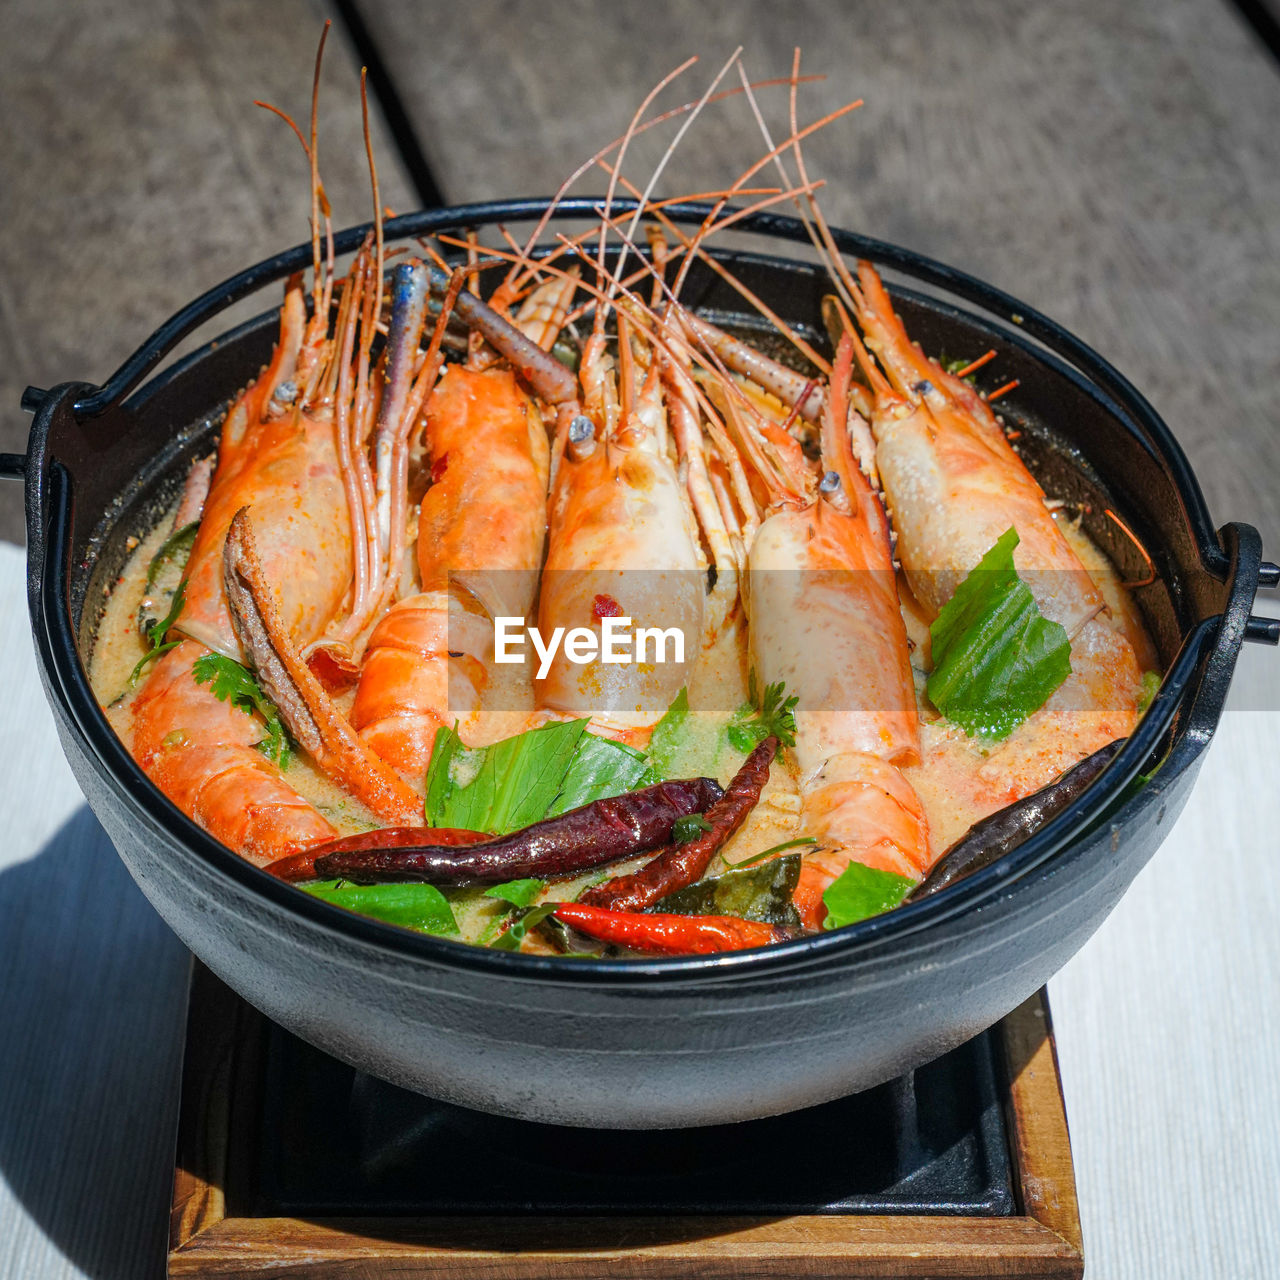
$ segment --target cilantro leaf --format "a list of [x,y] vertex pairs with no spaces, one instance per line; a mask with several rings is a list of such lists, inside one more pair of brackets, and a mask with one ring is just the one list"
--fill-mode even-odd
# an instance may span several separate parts
[[1013,551],[1020,539],[1011,526],[960,584],[931,627],[934,670],[927,682],[928,697],[944,715],[972,735],[995,741],[1005,738],[1048,699],[1070,673],[1070,644],[1064,627],[1042,615],[1030,590],[1014,570]]
[[430,884],[405,883],[362,886],[339,880],[329,880],[295,886],[314,896],[352,911],[397,925],[436,935],[457,934],[459,929],[450,904],[438,888]]
[[916,884],[914,880],[888,871],[872,868],[858,862],[851,862],[845,870],[823,893],[823,901],[828,910],[822,926],[824,930],[835,929],[882,913],[899,905]]
[[685,844],[712,830],[712,824],[700,813],[693,813],[676,819],[672,828],[672,842],[676,844]]
[[282,769],[287,767],[291,754],[289,738],[276,707],[266,696],[250,671],[241,664],[220,654],[209,653],[202,656],[193,664],[193,676],[197,684],[210,684],[212,693],[220,700],[229,702],[249,715],[258,714],[265,723],[265,735],[257,745],[258,750]]
[[781,746],[794,747],[796,727],[793,711],[798,702],[798,696],[785,697],[785,687],[782,681],[767,685],[761,696],[754,670],[749,673],[749,700],[739,707],[730,721],[727,730],[728,740],[738,750],[747,754],[769,736],[777,737]]
[[180,582],[174,592],[168,614],[163,618],[150,625],[146,634],[146,638],[151,647],[133,668],[129,680],[131,686],[136,684],[146,667],[178,644],[179,640],[165,642],[164,637],[174,625],[185,604],[186,580]]

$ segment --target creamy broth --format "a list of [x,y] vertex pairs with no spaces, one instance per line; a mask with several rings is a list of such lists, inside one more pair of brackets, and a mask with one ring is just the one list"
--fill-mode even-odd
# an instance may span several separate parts
[[[921,762],[903,769],[923,804],[929,823],[931,856],[935,859],[975,822],[1010,802],[991,763],[998,753],[939,716],[925,697],[924,655],[928,654],[928,624],[899,574],[902,609],[912,647],[921,735]],[[137,544],[106,602],[89,666],[91,684],[111,723],[128,745],[129,703],[136,692],[129,677],[147,649],[139,633],[138,610],[147,589],[148,567],[171,531],[172,512]],[[714,758],[717,781],[726,785],[745,757],[723,740],[727,711],[747,700],[749,663],[746,624],[739,608],[714,642],[695,660],[689,684],[690,712],[683,751],[693,771]],[[803,835],[800,792],[794,772],[780,760],[774,764],[759,803],[713,861],[707,875],[716,875],[760,852]],[[1107,601],[1110,625],[1130,639],[1144,669],[1155,667],[1155,655],[1136,608],[1113,565],[1067,513],[1059,511],[1054,518]],[[303,755],[295,751],[284,775],[292,787],[322,813],[342,835],[353,835],[382,825],[361,803],[332,783]],[[496,666],[492,700],[504,710],[485,713],[484,742],[526,729],[534,704],[530,665]],[[477,891],[449,893],[464,940],[486,942],[508,909]],[[1037,739],[1057,733],[1053,699],[1013,735],[1025,749],[1034,751]],[[598,872],[557,883],[543,896],[572,901],[582,889],[607,877]],[[646,857],[608,867],[608,875],[626,874],[645,864]],[[1057,754],[1041,785],[1076,761]],[[412,567],[406,569],[401,594],[417,590]],[[523,949],[540,952],[546,945],[531,935]],[[353,696],[349,691],[334,700],[347,713]],[[683,774],[677,757],[674,773]]]

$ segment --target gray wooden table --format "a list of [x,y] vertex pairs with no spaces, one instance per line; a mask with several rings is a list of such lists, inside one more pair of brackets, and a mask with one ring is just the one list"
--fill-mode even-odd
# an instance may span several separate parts
[[[867,105],[809,145],[831,220],[922,251],[986,277],[1068,325],[1106,354],[1152,398],[1192,456],[1215,517],[1257,523],[1273,559],[1280,542],[1280,452],[1274,404],[1280,373],[1280,75],[1224,2],[892,5],[727,3],[476,3],[458,7],[390,0],[360,6],[442,190],[451,201],[548,192],[585,153],[621,132],[641,93],[690,51],[703,59],[687,79],[693,97],[738,42],[755,76],[785,73],[795,43],[827,81],[806,90],[809,115],[860,95]],[[0,449],[21,449],[27,424],[15,405],[24,384],[102,378],[176,306],[234,270],[306,236],[305,164],[288,130],[250,104],[258,96],[304,116],[321,6],[311,0],[73,3],[9,0],[0,26]],[[1280,1180],[1280,1025],[1275,759],[1280,748],[1280,686],[1274,652],[1250,652],[1237,680],[1233,706],[1185,819],[1111,919],[1052,987],[1092,1277],[1280,1275],[1273,1197]],[[17,550],[0,553],[0,778],[0,1178],[0,1277],[160,1275],[186,955],[131,884],[62,765],[30,663]],[[362,221],[368,208],[352,48],[340,29],[330,45],[322,134],[324,176],[340,222]],[[670,191],[729,181],[759,144],[738,107],[697,129],[670,171]],[[380,117],[374,119],[385,203],[402,210],[416,202]],[[20,539],[16,489],[0,492],[0,535]]]

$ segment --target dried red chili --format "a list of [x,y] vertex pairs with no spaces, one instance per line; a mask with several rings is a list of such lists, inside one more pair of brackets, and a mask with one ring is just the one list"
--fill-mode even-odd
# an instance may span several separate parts
[[652,905],[666,895],[695,882],[703,875],[715,854],[726,843],[758,801],[778,746],[778,739],[772,736],[763,740],[749,755],[720,799],[703,813],[710,829],[687,843],[671,846],[663,850],[642,869],[631,875],[618,877],[590,890],[582,896],[582,903],[618,911],[640,911]]
[[712,778],[698,778],[665,782],[611,798],[598,800],[509,834],[462,847],[449,847],[434,840],[434,829],[412,829],[417,838],[410,844],[389,848],[377,839],[387,832],[376,831],[331,842],[316,851],[315,869],[324,878],[339,876],[362,884],[401,881],[419,881],[448,886],[494,883],[515,879],[564,877],[655,849],[668,842],[676,819],[713,807],[724,792]]

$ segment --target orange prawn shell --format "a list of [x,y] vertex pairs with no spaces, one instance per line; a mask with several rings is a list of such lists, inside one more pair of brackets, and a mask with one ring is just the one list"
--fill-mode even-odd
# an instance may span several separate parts
[[195,683],[192,667],[207,650],[195,641],[185,639],[157,662],[133,704],[131,747],[136,760],[166,796],[212,835],[260,866],[336,836],[335,829],[290,787],[274,764],[254,748],[262,730],[254,719],[232,704],[216,699],[209,686]]
[[421,503],[417,550],[423,590],[391,608],[370,635],[351,713],[352,722],[368,745],[407,779],[420,779],[428,766],[437,730],[477,714],[493,651],[493,616],[525,616],[531,607],[545,538],[549,448],[541,417],[510,371],[495,368],[479,371],[456,365],[448,367],[427,404],[427,438],[435,479]]
[[558,627],[601,630],[595,602],[604,597],[636,628],[678,629],[684,636],[684,661],[676,661],[668,648],[665,661],[575,664],[567,660],[562,647],[535,693],[541,705],[569,714],[599,718],[602,727],[631,731],[653,726],[685,685],[702,644],[705,573],[689,528],[690,520],[676,473],[664,456],[642,445],[628,447],[599,441],[588,456],[578,461],[567,455],[561,460],[552,507],[549,553],[542,578],[538,625],[546,638]]
[[501,369],[476,371],[455,364],[446,370],[427,405],[427,435],[435,480],[424,497],[419,517],[418,562],[424,591],[448,587],[450,574],[479,598],[492,615],[524,616],[531,606],[545,537],[549,450],[545,426],[533,402],[521,391],[512,372]]
[[781,680],[799,700],[795,754],[802,774],[809,775],[837,752],[858,752],[896,763],[911,763],[919,759],[917,712],[906,631],[899,607],[895,579],[888,553],[870,524],[833,509],[825,500],[805,509],[782,510],[766,519],[751,547],[748,606],[753,664],[762,684]]

